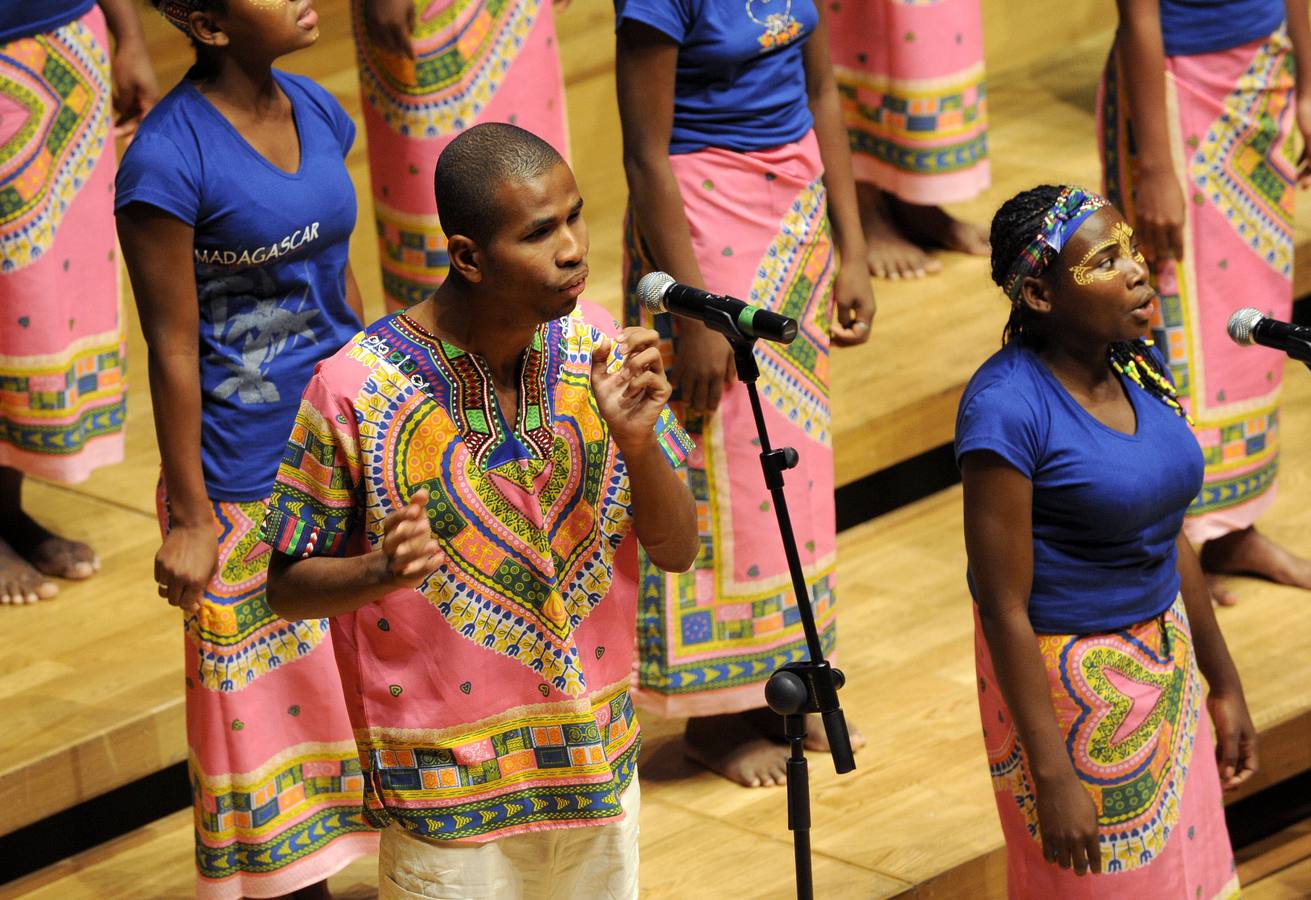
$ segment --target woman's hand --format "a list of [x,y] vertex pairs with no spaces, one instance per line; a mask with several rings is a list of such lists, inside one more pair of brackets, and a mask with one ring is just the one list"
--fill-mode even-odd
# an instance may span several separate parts
[[844,347],[862,344],[869,339],[871,325],[875,312],[875,302],[866,264],[863,255],[853,257],[854,261],[851,265],[841,265],[834,282],[834,318],[831,328],[831,341],[835,346]]
[[1258,770],[1257,735],[1244,698],[1241,691],[1212,690],[1207,697],[1207,705],[1216,733],[1216,758],[1222,787],[1226,790],[1231,790],[1246,781]]
[[216,531],[212,521],[197,525],[175,525],[171,527],[156,555],[154,567],[159,596],[166,598],[169,604],[181,608],[184,612],[193,613],[199,608],[207,585],[218,569],[218,545]]
[[695,320],[679,319],[676,325],[678,330],[674,342],[674,375],[680,390],[680,398],[690,411],[709,414],[717,410],[724,390],[735,381],[736,375],[732,347],[724,337]]
[[1185,199],[1172,167],[1161,169],[1142,169],[1135,193],[1134,226],[1144,255],[1157,266],[1171,259],[1180,260],[1184,255],[1183,237],[1186,214]]
[[1072,770],[1067,774],[1050,782],[1036,785],[1037,808],[1044,859],[1067,869],[1073,869],[1079,877],[1090,871],[1101,873],[1101,863],[1097,811],[1094,801]]
[[414,0],[366,0],[362,10],[365,27],[368,36],[382,51],[400,55],[413,60],[415,56],[412,39],[416,23]]
[[160,90],[145,47],[129,40],[118,41],[111,63],[113,87],[113,106],[115,113],[115,131],[118,136],[128,136],[134,133],[145,115],[159,99]]

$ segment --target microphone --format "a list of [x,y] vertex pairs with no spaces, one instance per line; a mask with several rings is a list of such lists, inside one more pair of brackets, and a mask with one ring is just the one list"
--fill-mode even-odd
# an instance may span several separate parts
[[1311,364],[1311,328],[1284,322],[1263,316],[1257,308],[1245,307],[1236,311],[1230,318],[1227,325],[1227,333],[1235,343],[1246,346],[1257,344],[1283,351],[1294,359]]
[[708,327],[732,339],[744,337],[772,341],[786,344],[793,341],[797,333],[797,324],[794,319],[745,303],[732,297],[717,295],[679,283],[665,272],[649,272],[640,279],[637,289],[638,299],[646,309],[654,313],[667,312],[701,321]]

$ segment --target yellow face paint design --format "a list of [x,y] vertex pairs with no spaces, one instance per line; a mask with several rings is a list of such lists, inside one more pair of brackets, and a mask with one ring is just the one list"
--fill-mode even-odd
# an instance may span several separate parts
[[1094,257],[1109,248],[1118,246],[1121,256],[1132,259],[1141,264],[1145,264],[1145,258],[1132,245],[1133,231],[1127,223],[1122,221],[1115,224],[1111,236],[1095,245],[1086,252],[1079,264],[1070,267],[1070,271],[1076,284],[1085,286],[1096,281],[1108,281],[1117,276],[1119,269],[1104,270],[1102,269],[1090,270],[1087,264]]

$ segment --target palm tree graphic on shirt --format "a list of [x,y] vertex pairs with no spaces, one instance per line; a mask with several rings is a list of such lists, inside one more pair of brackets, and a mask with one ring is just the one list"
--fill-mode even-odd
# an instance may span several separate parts
[[212,306],[213,333],[219,346],[229,352],[218,354],[218,361],[232,373],[210,392],[219,399],[226,399],[235,394],[242,403],[251,405],[277,402],[280,398],[277,385],[266,376],[275,358],[298,341],[317,344],[318,339],[310,323],[321,312],[311,304],[307,287],[290,294],[282,294],[269,274],[257,268],[201,282],[200,304]]

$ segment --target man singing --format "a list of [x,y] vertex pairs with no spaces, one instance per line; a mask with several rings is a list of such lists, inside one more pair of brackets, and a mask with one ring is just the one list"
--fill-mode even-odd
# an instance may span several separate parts
[[484,123],[455,138],[438,159],[434,190],[450,249],[450,273],[430,298],[370,326],[319,367],[307,388],[274,488],[263,534],[275,551],[269,578],[269,604],[284,617],[331,616],[337,658],[365,774],[365,814],[382,832],[380,896],[637,896],[638,729],[627,689],[634,658],[636,585],[611,580],[616,555],[636,554],[629,530],[654,562],[669,570],[687,570],[698,548],[693,499],[674,471],[691,445],[665,405],[671,393],[653,331],[627,327],[612,341],[575,307],[586,283],[588,238],[575,176],[550,144],[515,126]]

